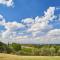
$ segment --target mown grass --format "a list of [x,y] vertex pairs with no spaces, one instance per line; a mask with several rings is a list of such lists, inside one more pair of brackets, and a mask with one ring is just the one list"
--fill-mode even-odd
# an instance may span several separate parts
[[60,56],[20,56],[7,54],[0,53],[0,60],[60,60]]

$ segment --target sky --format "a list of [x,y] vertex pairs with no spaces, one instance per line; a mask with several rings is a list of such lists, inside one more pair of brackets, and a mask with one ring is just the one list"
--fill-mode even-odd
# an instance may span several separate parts
[[7,43],[9,42],[10,43],[16,42],[14,43],[29,44],[60,44],[60,0],[0,0],[0,39],[1,37],[0,41],[2,42]]

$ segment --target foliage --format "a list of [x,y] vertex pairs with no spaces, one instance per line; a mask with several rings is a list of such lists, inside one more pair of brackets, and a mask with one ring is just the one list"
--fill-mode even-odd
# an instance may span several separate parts
[[20,44],[12,43],[12,48],[16,51],[22,50],[21,49],[21,45]]
[[1,42],[0,43],[0,53],[8,53],[20,55],[26,55],[33,56],[31,55],[36,56],[60,56],[60,45],[56,44],[58,45],[54,45],[50,44],[49,46],[49,44],[45,45],[47,44],[43,45],[38,45],[28,44],[24,45],[26,44],[19,44],[15,43],[9,44],[5,44]]

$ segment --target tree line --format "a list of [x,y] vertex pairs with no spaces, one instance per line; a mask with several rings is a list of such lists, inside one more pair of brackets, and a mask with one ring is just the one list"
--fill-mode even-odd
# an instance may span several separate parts
[[0,43],[0,53],[5,53],[12,54],[21,55],[34,56],[60,56],[60,45],[58,44],[49,44],[41,45],[27,44],[19,44],[15,43],[9,44],[5,44],[1,42]]

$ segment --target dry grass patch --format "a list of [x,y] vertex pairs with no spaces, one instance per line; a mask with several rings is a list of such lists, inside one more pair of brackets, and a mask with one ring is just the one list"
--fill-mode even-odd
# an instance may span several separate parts
[[20,56],[7,54],[0,53],[0,60],[60,60],[60,57],[58,56]]

